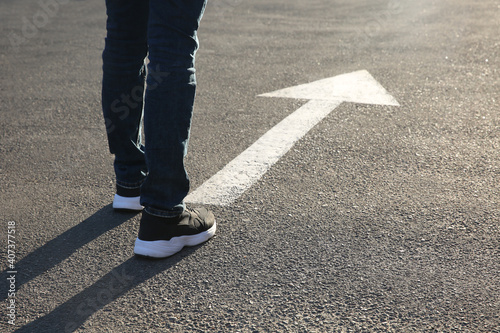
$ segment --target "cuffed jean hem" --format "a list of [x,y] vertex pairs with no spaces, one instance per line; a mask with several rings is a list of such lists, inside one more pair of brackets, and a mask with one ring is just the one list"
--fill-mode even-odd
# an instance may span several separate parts
[[126,189],[136,189],[140,188],[144,180],[138,181],[140,182],[130,183],[117,180],[116,181],[116,185]]
[[169,218],[176,217],[183,213],[185,209],[185,205],[183,202],[182,204],[175,207],[171,210],[160,210],[153,208],[149,207],[145,207],[144,211],[149,214],[155,216],[165,218]]

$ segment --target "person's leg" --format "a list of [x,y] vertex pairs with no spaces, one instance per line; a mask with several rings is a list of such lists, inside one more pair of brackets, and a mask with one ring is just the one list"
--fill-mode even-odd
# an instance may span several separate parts
[[[140,187],[146,176],[147,171],[140,132],[143,106],[143,97],[145,77],[145,71],[144,60],[147,54],[147,28],[149,13],[149,4],[147,0],[106,0],[107,16],[107,34],[103,56],[102,104],[107,133],[110,152],[115,155],[114,168],[116,177],[117,191],[113,206],[117,208],[125,208],[138,209],[143,208],[139,205]],[[138,201],[134,204],[127,201],[127,197],[133,197]]]
[[184,167],[184,158],[187,151],[196,86],[194,59],[198,44],[196,32],[207,0],[150,0],[150,11],[148,35],[149,59],[144,111],[145,151],[149,174],[141,189],[141,203],[149,214],[164,217],[178,216],[185,208],[183,201],[189,190],[189,179]]
[[138,237],[135,243],[134,252],[139,255],[162,258],[169,256],[179,251],[185,246],[194,246],[206,241],[215,234],[216,226],[214,215],[205,209],[194,210],[186,209],[183,201],[189,190],[189,180],[184,165],[184,158],[187,152],[195,94],[196,83],[194,65],[195,53],[198,47],[197,31],[207,0],[150,0],[150,13],[148,34],[149,60],[144,112],[145,148],[146,159],[149,173],[141,188],[141,203],[145,208],[142,214]]

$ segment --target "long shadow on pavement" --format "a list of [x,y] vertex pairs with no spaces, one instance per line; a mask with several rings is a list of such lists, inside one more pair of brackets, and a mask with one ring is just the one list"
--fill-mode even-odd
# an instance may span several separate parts
[[[137,213],[115,213],[109,204],[108,206],[104,207],[85,220],[50,241],[25,257],[15,264],[16,278],[16,287],[18,291],[20,286],[28,282],[52,268],[56,266],[64,260],[71,256],[76,250],[110,230],[120,225],[133,217]],[[9,269],[2,272],[1,276],[2,282],[7,278]],[[1,294],[1,300],[7,299],[7,290]]]
[[16,332],[73,332],[87,320],[87,318],[131,289],[153,277],[157,274],[168,269],[184,258],[185,256],[177,255],[166,259],[160,260],[149,259],[138,257],[133,257],[118,266],[95,283],[70,299],[55,309],[50,313],[18,329]]

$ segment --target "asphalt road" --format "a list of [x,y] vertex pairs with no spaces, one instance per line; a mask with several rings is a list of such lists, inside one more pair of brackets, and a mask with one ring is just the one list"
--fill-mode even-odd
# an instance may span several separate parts
[[[110,205],[114,191],[114,180],[100,110],[101,55],[104,35],[105,11],[103,0],[45,2],[4,0],[0,2],[0,194],[2,297],[0,316],[1,332],[428,332],[500,332],[500,269],[499,258],[500,192],[500,3],[495,0],[472,1],[458,0],[350,0],[213,0],[208,6],[200,32],[201,46],[197,60],[199,86],[187,165],[194,190],[284,118],[305,104],[305,100],[256,97],[260,94],[363,69],[367,70],[401,105],[396,107],[344,102],[295,144],[262,178],[229,206],[212,206],[218,221],[218,234],[210,242],[158,262],[132,256],[140,215],[114,213]],[[8,248],[8,230],[15,230],[15,237]]]

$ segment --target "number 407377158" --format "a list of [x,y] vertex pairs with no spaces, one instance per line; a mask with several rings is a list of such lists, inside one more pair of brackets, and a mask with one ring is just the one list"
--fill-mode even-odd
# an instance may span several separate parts
[[14,267],[16,253],[15,250],[15,222],[11,220],[8,224],[8,253],[8,258],[9,266],[12,270]]

